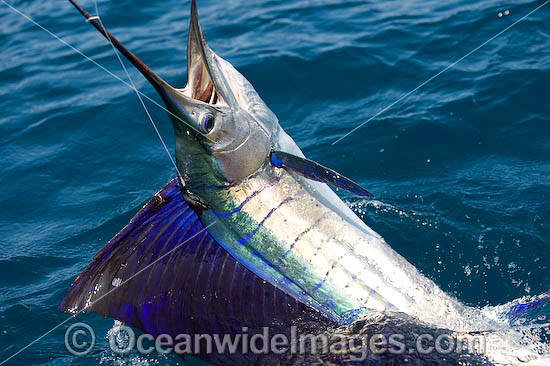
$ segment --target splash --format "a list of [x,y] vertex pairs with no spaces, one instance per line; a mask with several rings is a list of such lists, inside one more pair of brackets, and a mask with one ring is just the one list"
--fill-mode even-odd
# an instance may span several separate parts
[[[472,355],[456,357],[452,363],[449,356],[431,359],[435,365],[457,364],[462,365],[484,364],[489,365],[550,365],[550,292],[539,295],[522,297],[505,304],[496,306],[474,307],[462,305],[457,301],[460,310],[456,316],[452,316],[449,320],[450,330],[459,337],[475,337],[482,336],[485,343],[485,348],[481,359],[476,359]],[[405,210],[390,204],[375,200],[360,200],[346,203],[361,219],[373,208],[377,214],[384,213],[392,215],[398,215],[400,219],[416,221],[418,224],[438,229],[439,223],[438,219],[424,217],[413,210]],[[422,329],[437,333],[441,331],[413,319],[408,319],[401,327],[400,332],[417,332]],[[471,268],[467,263],[463,268],[466,275],[471,274]],[[414,357],[409,356],[409,360],[399,360],[403,362],[414,361]],[[483,260],[486,266],[490,264],[485,256]],[[495,257],[494,264],[498,263],[500,257]],[[368,323],[369,319],[361,320]],[[483,242],[483,236],[478,241]]]
[[[150,355],[141,355],[135,349],[125,354],[121,354],[114,351],[107,345],[107,347],[100,355],[98,362],[99,365],[120,366],[152,366],[161,364],[161,360],[167,357],[164,355],[154,353]],[[111,340],[112,339],[121,350],[128,346],[129,340],[128,335],[121,331],[121,327],[125,324],[117,320],[115,320],[112,328],[105,334],[105,339],[108,345]]]
[[475,329],[484,335],[486,343],[486,354],[495,365],[550,365],[550,344],[549,340],[550,330],[550,323],[548,319],[550,315],[550,292],[540,295],[520,298],[503,305],[495,306],[488,306],[480,309],[474,308],[467,308],[464,315],[468,321],[464,330]]

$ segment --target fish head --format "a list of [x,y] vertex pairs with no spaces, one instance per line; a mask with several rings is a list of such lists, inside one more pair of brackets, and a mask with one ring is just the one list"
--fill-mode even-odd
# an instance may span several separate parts
[[[209,169],[218,183],[234,183],[242,180],[257,171],[268,158],[278,126],[277,118],[265,104],[249,82],[229,63],[212,51],[208,46],[200,26],[195,0],[191,6],[191,13],[187,46],[187,84],[183,90],[164,85],[165,102],[175,116],[171,114],[176,136],[176,155],[178,166],[183,172],[187,172],[187,180],[191,181],[195,180],[194,158],[199,160],[198,168],[204,173],[204,162],[209,161]],[[204,154],[203,158],[195,156],[199,150]],[[196,183],[204,184],[209,182],[187,182],[192,185]]]
[[183,88],[174,87],[162,79],[104,29],[100,29],[93,20],[90,21],[126,56],[157,90],[166,105],[176,135],[176,163],[187,188],[210,186],[223,186],[241,181],[256,172],[268,160],[279,126],[276,116],[265,104],[249,82],[229,63],[214,53],[208,46],[199,23],[196,2],[192,0],[187,49],[187,85]]

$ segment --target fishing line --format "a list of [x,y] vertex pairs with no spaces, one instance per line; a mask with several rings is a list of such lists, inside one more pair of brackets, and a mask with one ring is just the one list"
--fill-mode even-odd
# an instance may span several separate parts
[[[132,82],[132,86],[95,61],[70,44],[59,37],[20,11],[4,0],[0,0],[3,3],[14,11],[58,40],[109,74],[113,77],[134,90],[138,96],[142,105],[144,105],[142,97],[146,98],[159,107],[177,118],[179,118],[148,96],[139,91],[135,86],[129,74],[128,77]],[[8,358],[0,362],[0,366],[6,363],[22,352],[54,331],[74,317],[72,316],[59,324],[18,351]],[[547,1],[502,31],[485,43],[469,53],[466,57],[476,51],[487,43],[503,33],[550,2],[550,0]],[[179,175],[179,171],[160,134],[146,107],[144,107],[156,131],[168,154]],[[171,253],[194,237],[191,237],[172,250],[156,260],[153,264]],[[195,236],[199,234],[210,227],[213,223],[202,229],[199,233],[198,232]],[[396,102],[384,110],[378,113],[378,115],[397,103]],[[413,90],[410,94],[403,96],[399,101],[411,94],[417,90]],[[134,277],[127,278],[126,281],[128,281]],[[127,73],[126,68],[123,63],[123,67]],[[113,46],[110,37],[109,39],[112,46]],[[120,60],[118,53],[115,53]],[[77,316],[80,312],[73,315]],[[434,79],[434,77],[428,81],[428,82]],[[117,287],[110,291],[114,291]],[[95,301],[101,300],[99,298]],[[437,76],[442,73],[441,71]],[[148,265],[144,270],[149,267]],[[426,85],[424,84],[420,86]]]
[[54,331],[78,315],[85,312],[89,308],[131,280],[138,275],[142,273],[152,266],[154,265],[167,256],[174,252],[186,243],[193,239],[203,232],[216,223],[215,221],[208,225],[204,227],[199,231],[188,238],[169,251],[128,278],[117,286],[114,287],[107,292],[96,299],[82,309],[72,315],[52,328],[48,331],[13,354],[9,357],[0,362],[0,366],[3,365],[27,349],[34,344],[42,339],[46,336]]
[[[86,59],[91,62],[110,75],[135,91],[160,139],[166,151],[180,178],[182,177],[176,164],[168,150],[164,141],[145,105],[141,97],[145,97],[159,107],[177,118],[180,118],[175,115],[159,104],[148,96],[140,92],[135,86],[124,64],[121,62],[124,69],[128,77],[132,84],[131,85],[110,71],[58,36],[44,27],[40,24],[4,0],[0,0],[3,3],[17,13],[62,43],[67,46]],[[17,356],[72,319],[87,309],[83,309],[67,318],[20,349],[4,360],[0,361],[0,365],[3,365]],[[124,282],[127,282],[165,257],[170,254],[195,237],[213,225],[216,221],[201,230],[191,237],[187,239],[165,254],[129,278]],[[118,286],[109,291],[93,302],[94,303],[100,300],[118,288]],[[115,50],[116,57],[120,59],[119,55]],[[113,45],[110,38],[108,39],[113,47]],[[101,25],[105,30],[103,23]],[[184,180],[179,179],[181,183]]]
[[87,19],[87,21],[94,19],[98,20],[99,23],[103,29],[112,48],[114,53],[121,65],[129,81],[130,81],[131,87],[135,92],[155,131],[161,143],[177,173],[179,178],[180,183],[183,184],[183,178],[177,166],[177,165],[168,149],[166,144],[158,128],[151,115],[142,98],[140,93],[137,88],[124,63],[116,49],[99,15],[97,0],[94,0],[94,3],[96,15]]
[[[72,45],[63,39],[40,24],[33,19],[16,8],[4,0],[0,0],[4,4],[15,12],[59,41],[63,44],[71,49],[87,60],[89,61],[105,72],[131,89],[135,90],[141,97],[145,98],[158,107],[166,112],[173,117],[184,122],[179,116],[170,111],[166,108],[147,95],[138,90],[127,82],[94,60]],[[92,16],[89,20],[95,19]],[[182,182],[183,185],[183,179]]]
[[405,94],[395,101],[379,111],[368,119],[345,134],[336,140],[331,145],[333,146],[378,116],[391,108],[395,105],[432,81],[436,78],[456,65],[460,62],[486,45],[534,13],[549,3],[550,0],[545,1],[545,2],[529,12],[513,23],[499,32],[477,47],[472,50],[462,57],[447,66],[412,90]]

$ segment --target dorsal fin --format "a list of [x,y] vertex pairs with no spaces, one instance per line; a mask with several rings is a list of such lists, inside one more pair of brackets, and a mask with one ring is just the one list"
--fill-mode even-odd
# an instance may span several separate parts
[[[330,323],[324,316],[260,278],[240,264],[221,247],[204,228],[197,215],[184,199],[175,177],[162,190],[155,194],[121,231],[98,252],[91,263],[73,283],[59,306],[59,310],[75,313],[80,311],[95,312],[106,317],[112,317],[153,335],[164,334],[233,334],[241,332],[242,327],[248,327],[251,334],[265,326],[276,332],[288,333],[293,324],[312,321],[322,324]],[[245,355],[205,355],[198,356],[209,361],[219,360],[224,364],[240,363]]]

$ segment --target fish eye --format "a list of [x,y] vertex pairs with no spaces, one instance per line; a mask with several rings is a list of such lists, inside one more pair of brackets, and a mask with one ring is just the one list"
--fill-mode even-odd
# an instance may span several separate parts
[[206,113],[202,118],[200,124],[201,131],[206,134],[210,132],[214,127],[214,116],[210,113]]

